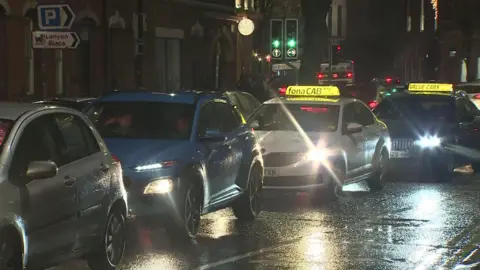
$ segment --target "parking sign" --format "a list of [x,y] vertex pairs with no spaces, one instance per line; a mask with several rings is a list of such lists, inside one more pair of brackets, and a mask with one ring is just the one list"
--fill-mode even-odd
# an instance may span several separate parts
[[60,4],[58,5],[38,5],[37,8],[39,27],[42,30],[62,30],[69,29],[73,23],[75,16],[70,6],[66,4]]

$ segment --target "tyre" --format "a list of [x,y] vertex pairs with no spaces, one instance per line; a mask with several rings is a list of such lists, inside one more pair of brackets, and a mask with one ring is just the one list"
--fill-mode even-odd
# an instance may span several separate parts
[[451,155],[447,155],[442,159],[438,159],[432,162],[431,161],[431,166],[430,171],[431,171],[434,178],[437,182],[449,182],[453,180],[454,176],[455,164],[455,160],[453,156]]
[[106,227],[101,245],[91,254],[87,258],[87,262],[91,270],[113,270],[117,268],[121,262],[125,251],[126,241],[126,219],[124,213],[121,209],[113,209],[108,217]]
[[260,213],[262,207],[263,173],[260,166],[254,165],[251,170],[249,174],[249,180],[248,178],[247,188],[240,198],[232,205],[232,209],[234,214],[238,220],[243,221],[251,221],[255,220]]
[[202,199],[202,191],[200,185],[191,181],[185,186],[184,190],[181,194],[177,203],[178,209],[178,215],[173,216],[167,223],[165,228],[169,237],[173,240],[190,241],[195,240],[201,221]]
[[5,270],[21,270],[23,269],[21,244],[17,238],[15,238],[16,232],[6,231],[0,234],[0,269]]
[[379,158],[374,172],[372,176],[366,180],[368,187],[373,191],[378,191],[383,189],[385,185],[386,181],[386,179],[388,176],[388,168],[389,158],[388,154],[384,151],[382,151]]
[[[332,174],[327,172],[325,175],[325,180],[327,183],[327,188],[325,192],[325,199],[328,201],[335,201],[339,199],[339,198],[343,196],[343,185],[345,181],[346,173],[345,166],[341,163],[337,163],[331,168]],[[322,198],[317,198],[320,199]]]

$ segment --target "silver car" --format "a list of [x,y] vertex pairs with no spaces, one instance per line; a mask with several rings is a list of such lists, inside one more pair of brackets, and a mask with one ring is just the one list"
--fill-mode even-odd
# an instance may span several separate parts
[[101,138],[87,118],[73,109],[25,103],[0,103],[0,269],[46,268],[71,258],[79,257],[86,258],[91,269],[115,269],[122,259],[125,247],[126,212],[127,208],[126,192],[123,183],[121,166],[110,154]]

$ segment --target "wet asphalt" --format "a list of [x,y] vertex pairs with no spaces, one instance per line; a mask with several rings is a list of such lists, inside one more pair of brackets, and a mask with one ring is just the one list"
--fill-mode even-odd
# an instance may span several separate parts
[[[140,270],[211,269],[302,269],[308,270],[327,269],[433,269],[452,269],[473,239],[479,239],[480,231],[480,179],[464,174],[451,183],[413,182],[408,178],[392,180],[381,192],[370,192],[364,183],[348,185],[344,188],[345,194],[339,201],[318,205],[312,202],[309,194],[290,192],[266,192],[263,211],[259,219],[252,223],[238,223],[229,209],[216,212],[202,217],[202,225],[195,244],[179,245],[169,241],[163,230],[140,227],[131,231],[131,237],[138,239],[137,243],[129,243],[122,270],[136,269]],[[48,270],[71,269],[88,269],[83,261],[74,261]]]

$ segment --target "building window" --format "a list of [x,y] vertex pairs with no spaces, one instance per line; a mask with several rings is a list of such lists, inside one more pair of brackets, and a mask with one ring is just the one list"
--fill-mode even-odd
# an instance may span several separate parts
[[411,31],[411,20],[412,22],[411,13],[411,9],[410,0],[407,0],[406,3],[406,31],[409,32]]
[[420,5],[420,30],[422,33],[425,29],[425,5],[424,0],[421,0],[420,3],[421,7]]
[[177,39],[157,38],[155,42],[155,71],[156,85],[160,91],[169,92],[173,92],[181,89],[181,85],[181,65],[180,67],[181,59],[181,40]]
[[343,7],[340,5],[339,4],[337,11],[337,36],[342,37],[343,35]]

